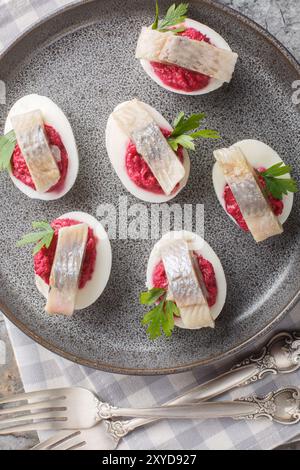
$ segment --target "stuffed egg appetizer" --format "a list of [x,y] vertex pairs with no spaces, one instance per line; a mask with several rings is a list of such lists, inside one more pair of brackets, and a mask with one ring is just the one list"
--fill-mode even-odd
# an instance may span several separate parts
[[148,291],[141,293],[140,298],[141,304],[154,306],[143,318],[142,323],[148,326],[148,333],[151,339],[155,339],[163,333],[169,337],[172,333],[174,326],[187,329],[198,329],[206,327],[214,328],[215,321],[222,311],[225,302],[227,289],[226,280],[220,259],[209,245],[199,235],[186,231],[166,233],[155,245],[150,255],[148,263],[146,284]]
[[49,314],[59,314],[71,317],[75,310],[79,310],[89,307],[99,298],[106,286],[110,275],[112,260],[111,246],[106,232],[100,222],[90,215],[82,212],[72,212],[63,215],[50,223],[46,222],[32,222],[34,231],[26,235],[18,242],[18,246],[36,243],[33,251],[34,259],[34,268],[36,285],[39,291],[46,299],[45,311]]
[[49,98],[35,94],[31,94],[23,97],[14,104],[8,114],[5,125],[4,134],[0,139],[0,170],[7,170],[15,186],[30,198],[44,200],[54,200],[62,197],[71,189],[77,177],[79,164],[78,154],[74,135],[70,124],[67,118],[60,108]]
[[219,138],[219,132],[207,129],[197,130],[202,119],[206,116],[202,113],[186,117],[182,111],[175,119],[172,127],[160,113],[148,104],[135,99],[118,105],[109,117],[106,130],[106,147],[112,165],[121,181],[127,190],[136,197],[146,202],[161,203],[171,200],[181,191],[188,181],[190,170],[190,160],[187,150],[195,150],[194,140],[198,138]]
[[214,154],[216,161],[213,170],[213,185],[219,201],[225,211],[242,230],[251,233],[256,242],[260,242],[272,236],[281,234],[283,230],[282,224],[286,221],[291,211],[293,203],[293,193],[297,191],[297,182],[290,176],[291,166],[286,166],[278,154],[270,147],[264,143],[256,140],[243,140],[228,148],[216,150]]
[[136,51],[136,58],[139,59],[144,70],[155,82],[167,90],[182,94],[193,95],[199,95],[208,93],[221,87],[224,82],[229,83],[233,74],[238,56],[236,53],[232,52],[230,47],[224,39],[214,30],[194,20],[187,18],[188,4],[172,5],[163,19],[159,19],[158,3],[156,3],[156,15],[154,23],[149,27],[143,27],[138,40]]

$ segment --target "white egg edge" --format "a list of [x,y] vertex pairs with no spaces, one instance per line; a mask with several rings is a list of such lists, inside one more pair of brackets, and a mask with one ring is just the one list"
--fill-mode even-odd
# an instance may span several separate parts
[[13,128],[10,119],[13,115],[25,113],[38,109],[42,112],[45,123],[51,125],[59,133],[68,155],[68,170],[64,186],[60,190],[44,193],[39,192],[29,187],[13,176],[10,171],[10,177],[17,188],[30,198],[48,201],[59,199],[68,193],[74,185],[78,174],[79,166],[79,158],[75,138],[69,120],[63,112],[50,98],[36,94],[31,94],[22,97],[13,105],[8,114],[5,125],[4,134],[8,133]]
[[[145,202],[154,203],[162,203],[167,202],[175,198],[178,194],[186,185],[189,178],[190,170],[190,160],[188,152],[184,149],[183,150],[184,159],[183,164],[185,171],[185,176],[181,182],[178,189],[175,193],[170,195],[156,194],[138,187],[129,177],[125,165],[125,159],[126,151],[129,140],[127,136],[119,127],[114,120],[111,113],[108,119],[106,130],[106,148],[112,165],[120,180],[126,189],[135,197]],[[155,108],[143,102],[143,104],[159,126],[167,129],[172,130],[172,127],[169,123]],[[128,101],[121,103],[113,110],[115,111],[126,105]]]
[[[161,260],[160,251],[161,246],[168,240],[177,239],[183,239],[188,241],[189,249],[197,252],[203,256],[206,259],[211,262],[214,268],[218,290],[217,299],[215,305],[210,308],[211,314],[213,319],[216,320],[223,308],[226,300],[227,290],[227,284],[225,274],[220,259],[208,243],[201,237],[198,234],[187,231],[173,231],[165,234],[162,237],[154,246],[150,254],[147,267],[146,280],[146,286],[149,290],[153,287],[152,278],[154,269]],[[180,318],[175,317],[175,323],[178,327],[186,329],[183,324]],[[196,330],[200,328],[192,328]]]
[[[79,289],[76,301],[75,308],[77,310],[81,310],[86,308],[95,303],[105,289],[109,279],[112,265],[112,254],[111,245],[107,233],[101,223],[92,216],[84,212],[74,211],[60,216],[59,219],[73,219],[80,222],[88,224],[89,227],[93,229],[95,237],[99,240],[96,246],[97,252],[95,267],[92,279],[87,283],[83,289]],[[49,287],[40,276],[35,275],[36,286],[40,293],[47,299],[48,295]]]
[[[159,77],[155,73],[149,61],[141,58],[140,62],[144,70],[151,79],[159,85],[165,89],[174,93],[185,95],[189,95],[193,96],[202,95],[209,93],[218,89],[222,86],[224,82],[213,78],[211,78],[210,82],[205,88],[191,92],[187,92],[182,90],[177,90],[169,86],[165,85]],[[185,20],[185,24],[187,27],[191,27],[204,34],[207,35],[214,45],[219,48],[231,51],[231,49],[229,45],[224,39],[221,35],[211,28],[197,21],[188,18]]]
[[[274,150],[268,145],[260,141],[253,139],[246,139],[233,144],[242,150],[250,164],[255,168],[258,168],[262,166],[267,168],[279,162],[284,162],[275,150]],[[216,161],[213,168],[213,184],[215,192],[220,203],[227,215],[233,220],[236,225],[238,225],[235,219],[231,215],[227,213],[223,196],[226,183],[225,178],[221,169]],[[278,218],[281,224],[284,224],[290,215],[292,209],[294,197],[294,193],[289,193],[283,196],[284,209],[282,213]],[[281,176],[283,178],[290,178],[290,174]]]

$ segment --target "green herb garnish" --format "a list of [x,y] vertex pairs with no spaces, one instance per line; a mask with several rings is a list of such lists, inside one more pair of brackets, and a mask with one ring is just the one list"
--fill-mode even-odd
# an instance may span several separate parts
[[10,170],[10,165],[11,159],[16,143],[16,138],[14,130],[9,131],[6,135],[0,137],[0,171],[6,170]]
[[289,192],[294,193],[298,191],[298,187],[296,179],[291,178],[279,178],[279,176],[291,173],[291,167],[286,165],[282,162],[280,162],[263,171],[257,173],[263,177],[266,184],[266,191],[270,194],[275,198],[280,200]]
[[26,245],[35,243],[35,246],[33,250],[33,255],[35,255],[44,247],[49,248],[53,238],[55,232],[51,226],[48,222],[39,221],[37,222],[33,222],[32,225],[33,229],[39,231],[29,233],[23,236],[21,240],[17,242],[17,247],[21,247]]
[[174,33],[184,32],[186,28],[183,25],[175,29],[171,27],[178,25],[183,22],[186,18],[187,13],[189,4],[187,3],[182,3],[177,6],[174,4],[169,8],[164,18],[159,21],[159,10],[158,1],[156,0],[156,14],[154,23],[152,25],[152,29],[158,30],[160,32],[166,32],[170,31]]
[[216,139],[220,138],[218,131],[207,129],[202,129],[195,132],[189,132],[196,129],[200,126],[201,121],[207,116],[204,113],[194,114],[189,117],[185,117],[185,112],[180,112],[174,121],[173,126],[174,129],[172,133],[167,139],[169,144],[175,152],[178,150],[178,146],[180,145],[186,149],[195,150],[195,145],[193,141],[199,138],[205,138]]
[[149,338],[153,340],[161,336],[163,331],[166,337],[170,337],[174,328],[174,315],[179,317],[180,315],[179,309],[173,301],[166,300],[167,294],[166,289],[153,288],[148,291],[140,293],[140,302],[144,305],[151,305],[156,304],[149,312],[144,315],[142,322],[143,325],[148,325],[147,331]]

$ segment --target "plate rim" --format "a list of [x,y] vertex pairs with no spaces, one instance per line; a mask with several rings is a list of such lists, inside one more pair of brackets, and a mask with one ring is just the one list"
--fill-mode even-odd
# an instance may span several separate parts
[[[225,352],[192,362],[174,367],[160,368],[140,368],[122,367],[115,365],[108,364],[105,362],[86,359],[65,351],[37,334],[20,321],[6,305],[0,301],[0,309],[5,316],[18,328],[26,335],[45,348],[58,355],[74,363],[102,371],[127,375],[159,375],[172,374],[189,371],[197,367],[204,366],[226,359],[245,348],[254,341],[266,336],[297,303],[300,298],[300,288],[287,304],[265,328]],[[253,20],[228,6],[219,3],[214,0],[193,0],[192,4],[205,4],[223,13],[236,19],[245,26],[250,28],[276,49],[296,72],[300,76],[300,64],[289,50],[269,32]],[[60,7],[53,12],[44,16],[42,19],[34,23],[22,33],[0,53],[0,62],[4,59],[7,54],[20,42],[32,32],[55,17],[68,11],[85,5],[93,2],[96,0],[74,0],[70,4]]]

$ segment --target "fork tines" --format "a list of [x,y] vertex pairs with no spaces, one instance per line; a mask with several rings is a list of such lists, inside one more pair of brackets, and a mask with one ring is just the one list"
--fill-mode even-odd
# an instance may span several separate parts
[[[66,413],[66,407],[64,402],[65,398],[65,389],[60,389],[39,391],[14,395],[9,397],[0,399],[0,435],[16,432],[23,432],[33,430],[51,429],[53,427],[56,429],[63,426],[63,422],[67,420]],[[56,423],[54,427],[51,423],[51,422]]]

